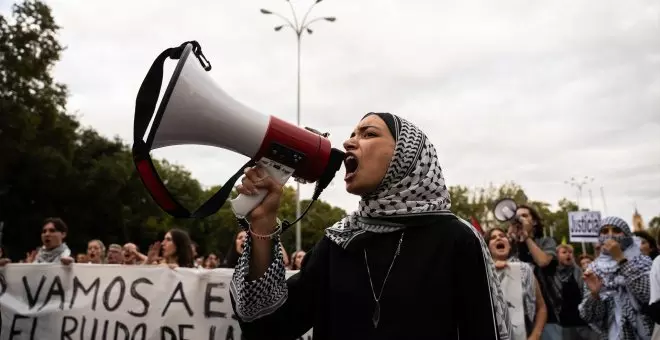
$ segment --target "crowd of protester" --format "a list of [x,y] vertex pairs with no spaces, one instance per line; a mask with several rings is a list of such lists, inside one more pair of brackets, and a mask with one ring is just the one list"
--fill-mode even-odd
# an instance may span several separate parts
[[[618,217],[608,217],[601,220],[599,241],[594,248],[594,254],[582,254],[577,258],[571,245],[559,244],[551,237],[545,236],[541,216],[531,207],[523,205],[518,210],[516,220],[507,228],[491,228],[483,234],[498,273],[502,273],[512,263],[520,263],[522,276],[520,280],[525,321],[525,337],[529,339],[600,339],[623,340],[650,339],[660,318],[660,282],[660,262],[656,261],[658,250],[656,239],[644,231],[632,233],[627,223]],[[130,265],[160,265],[169,267],[220,268],[234,268],[244,248],[246,231],[236,233],[233,243],[225,257],[219,251],[202,255],[198,254],[198,246],[183,229],[170,229],[161,241],[153,243],[144,254],[135,243],[105,245],[100,239],[89,240],[86,251],[74,254],[65,242],[69,230],[65,222],[58,218],[48,218],[43,223],[40,247],[26,254],[23,263],[61,263],[67,265],[75,263]],[[286,269],[298,270],[305,255],[305,251],[295,251],[290,257],[281,244]],[[0,266],[9,262],[0,249]]]
[[[660,258],[656,261],[658,253],[657,241],[649,233],[642,231],[632,233],[629,226],[623,219],[616,217],[604,217],[600,223],[598,243],[594,246],[594,255],[582,254],[576,258],[573,247],[567,244],[557,244],[553,238],[544,235],[541,216],[531,207],[524,205],[518,208],[516,219],[507,229],[493,228],[484,233],[484,238],[488,245],[498,273],[503,273],[511,263],[519,263],[521,270],[521,298],[523,302],[525,330],[519,338],[514,335],[513,339],[560,339],[577,340],[588,339],[631,340],[660,339],[659,323],[660,316]],[[505,299],[512,299],[511,293],[504,291]],[[506,280],[505,275],[500,275],[500,281]]]
[[[241,231],[236,234],[232,245],[224,258],[222,252],[210,252],[204,255],[198,253],[198,244],[191,239],[186,231],[177,228],[169,230],[165,235],[162,241],[157,241],[150,246],[146,253],[142,252],[136,244],[132,243],[106,245],[101,239],[94,239],[89,241],[85,252],[74,253],[68,246],[66,242],[66,236],[69,231],[67,224],[61,218],[47,218],[43,223],[41,234],[41,246],[27,253],[20,263],[61,263],[67,265],[75,263],[128,265],[163,265],[171,268],[182,267],[211,269],[220,268],[234,268],[239,257],[243,250],[242,246],[245,239],[245,231]],[[305,251],[297,251],[289,258],[282,244],[280,244],[288,270],[299,270]],[[11,262],[0,248],[0,266]]]

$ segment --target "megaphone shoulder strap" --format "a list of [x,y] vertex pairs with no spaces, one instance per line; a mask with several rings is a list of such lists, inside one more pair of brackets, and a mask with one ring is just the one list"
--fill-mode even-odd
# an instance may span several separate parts
[[195,55],[206,71],[211,70],[211,65],[203,54],[198,41],[188,41],[177,47],[166,49],[156,58],[144,79],[137,94],[134,121],[134,130],[133,159],[140,178],[152,197],[161,208],[169,214],[178,218],[204,218],[213,214],[219,210],[228,199],[234,184],[242,174],[244,169],[255,165],[253,159],[247,162],[210,198],[198,209],[192,213],[177,201],[165,186],[157,172],[150,155],[151,140],[144,141],[144,136],[154,115],[162,84],[164,63],[167,58],[179,59],[187,49]]

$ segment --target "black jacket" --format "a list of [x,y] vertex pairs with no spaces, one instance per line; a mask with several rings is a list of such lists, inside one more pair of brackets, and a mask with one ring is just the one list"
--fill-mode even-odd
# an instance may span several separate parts
[[406,228],[400,254],[392,269],[381,298],[381,318],[377,329],[372,322],[375,304],[365,263],[364,252],[366,247],[375,292],[378,296],[401,234],[397,232],[382,234],[365,233],[362,239],[353,241],[348,249],[343,249],[325,237],[306,255],[300,272],[288,279],[288,300],[272,314],[248,323],[239,320],[245,339],[296,339],[313,327],[314,340],[335,339],[460,339],[480,339],[500,339],[486,270],[487,260],[480,244],[480,238],[474,229],[452,216],[415,217],[415,226]]

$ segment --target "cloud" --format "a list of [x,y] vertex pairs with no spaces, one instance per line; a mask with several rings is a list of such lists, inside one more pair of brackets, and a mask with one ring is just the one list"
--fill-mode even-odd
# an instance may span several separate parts
[[[491,1],[408,1],[378,0],[346,1],[326,0],[319,4],[312,14],[337,16],[336,23],[316,22],[313,35],[302,37],[302,124],[333,133],[330,140],[339,145],[365,111],[389,111],[401,115],[423,127],[438,149],[449,185],[479,186],[513,180],[524,186],[530,198],[555,203],[562,197],[575,198],[576,192],[563,182],[571,177],[593,176],[594,207],[601,209],[600,186],[605,190],[608,212],[630,220],[635,203],[647,220],[660,213],[660,136],[660,3],[648,0],[590,2],[569,0],[529,2],[519,0]],[[82,121],[106,135],[118,135],[130,143],[135,95],[153,59],[165,48],[197,38],[214,67],[210,74],[229,94],[254,109],[296,122],[296,54],[294,34],[286,29],[276,33],[272,28],[281,22],[274,16],[262,16],[257,9],[265,7],[288,15],[286,2],[261,0],[226,2],[206,0],[183,5],[179,1],[103,2],[51,0],[55,17],[62,27],[61,40],[68,48],[56,70],[57,78],[71,87],[70,109],[79,111]],[[186,166],[205,185],[221,184],[245,159],[226,151],[199,147],[178,147],[156,153]],[[356,208],[357,200],[343,192],[343,170],[322,198],[348,210]],[[311,1],[292,1],[302,12]],[[313,186],[306,185],[302,196],[310,197]],[[589,202],[586,190],[580,202]]]

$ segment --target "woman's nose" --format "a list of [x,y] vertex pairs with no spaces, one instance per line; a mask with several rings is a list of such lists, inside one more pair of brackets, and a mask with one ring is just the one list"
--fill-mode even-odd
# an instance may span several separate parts
[[343,143],[345,150],[354,150],[356,147],[356,141],[354,137],[352,137],[348,139]]

